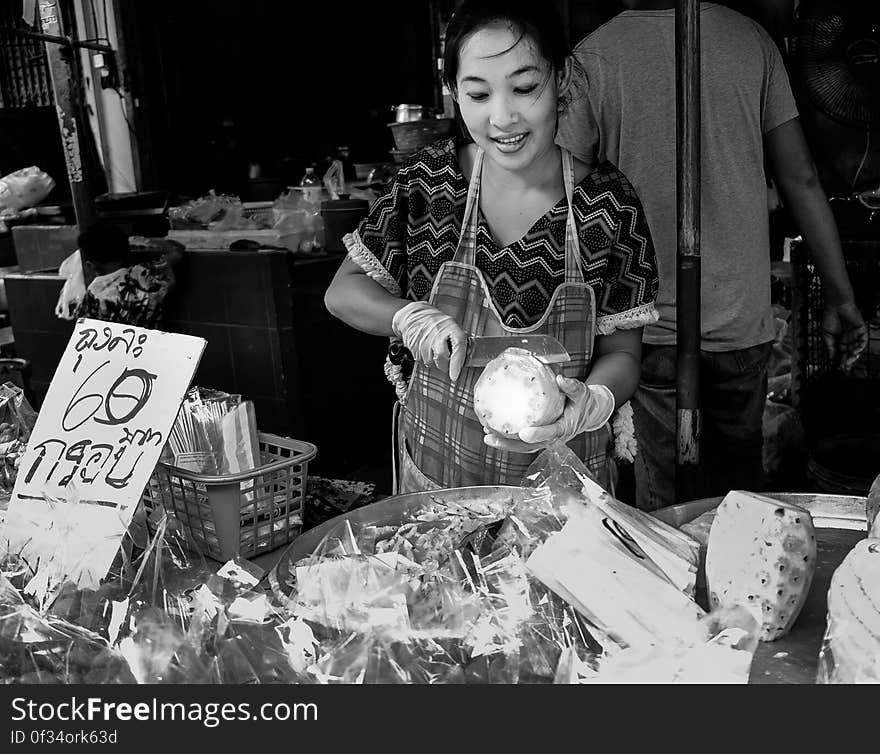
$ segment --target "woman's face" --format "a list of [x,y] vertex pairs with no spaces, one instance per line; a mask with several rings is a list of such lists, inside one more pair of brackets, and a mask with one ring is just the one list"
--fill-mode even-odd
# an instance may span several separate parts
[[517,42],[518,36],[506,24],[498,23],[479,30],[466,40],[460,52],[457,76],[457,98],[463,119],[476,144],[484,150],[487,157],[507,170],[519,171],[529,167],[553,147],[557,122],[559,75],[552,71],[549,62],[540,56],[533,42],[527,36]]

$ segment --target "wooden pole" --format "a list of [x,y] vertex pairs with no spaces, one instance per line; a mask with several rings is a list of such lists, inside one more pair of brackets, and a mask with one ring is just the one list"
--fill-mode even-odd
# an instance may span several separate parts
[[[95,221],[96,212],[88,178],[88,162],[80,137],[83,121],[80,111],[76,54],[74,46],[47,39],[45,46],[70,187],[77,224],[81,232]],[[39,5],[42,32],[50,37],[65,39],[61,3],[50,0],[40,0]]]
[[700,155],[700,63],[699,0],[676,0],[676,57],[677,221],[678,243],[676,286],[677,328],[676,492],[678,503],[695,499],[699,487],[701,417],[700,410],[700,261],[700,188],[701,184]]

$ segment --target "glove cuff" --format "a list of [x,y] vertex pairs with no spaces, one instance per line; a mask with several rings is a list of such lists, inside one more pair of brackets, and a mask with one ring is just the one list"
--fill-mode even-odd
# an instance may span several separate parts
[[590,412],[589,420],[584,427],[582,431],[594,431],[600,429],[608,422],[616,407],[613,393],[607,386],[599,384],[590,384],[585,387],[590,391],[591,397],[596,405],[596,409]]
[[428,309],[432,309],[431,305],[425,302],[418,301],[408,303],[397,311],[393,316],[391,326],[393,333],[400,339],[405,341],[403,334],[406,328],[407,324],[411,320],[413,316]]

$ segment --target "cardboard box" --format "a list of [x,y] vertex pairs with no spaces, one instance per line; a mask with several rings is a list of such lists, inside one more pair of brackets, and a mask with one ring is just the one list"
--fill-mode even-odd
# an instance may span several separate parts
[[77,225],[20,225],[12,227],[12,234],[16,257],[20,272],[30,272],[48,270],[57,270],[64,259],[76,250],[77,246],[78,229]]

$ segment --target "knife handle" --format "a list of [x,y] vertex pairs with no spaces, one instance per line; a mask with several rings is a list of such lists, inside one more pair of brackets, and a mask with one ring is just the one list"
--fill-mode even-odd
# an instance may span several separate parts
[[408,348],[401,342],[393,342],[389,345],[388,352],[388,357],[391,364],[397,366],[403,366],[405,363],[411,365],[415,363],[412,355]]

